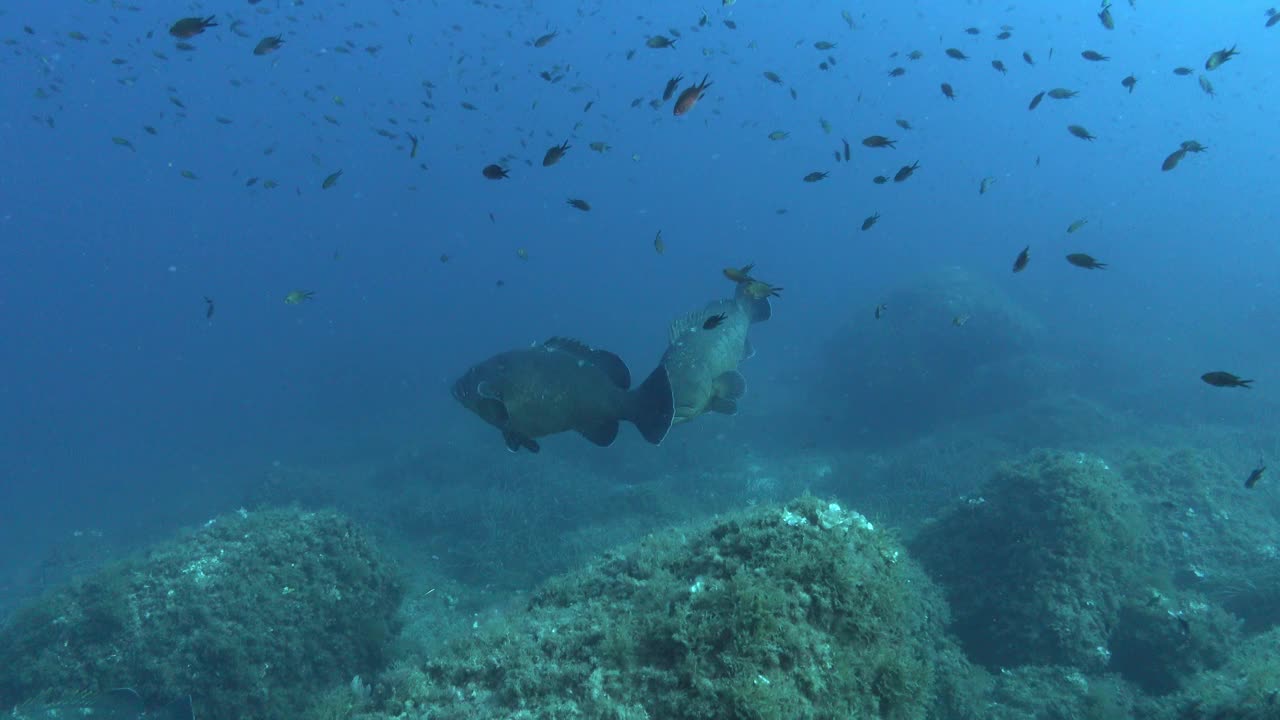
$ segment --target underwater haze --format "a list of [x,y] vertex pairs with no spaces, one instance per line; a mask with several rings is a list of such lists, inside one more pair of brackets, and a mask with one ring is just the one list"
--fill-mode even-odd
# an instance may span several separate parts
[[[1243,489],[1251,470],[1280,460],[1280,244],[1276,243],[1280,30],[1264,3],[1135,0],[1104,2],[754,1],[690,3],[225,0],[170,4],[67,0],[0,5],[0,334],[0,615],[99,561],[238,508],[270,505],[339,506],[404,548],[420,540],[390,517],[408,492],[441,504],[474,486],[520,495],[535,477],[568,472],[559,491],[589,505],[593,494],[662,478],[699,498],[609,537],[633,539],[641,528],[782,498],[732,495],[711,485],[833,493],[882,522],[911,528],[978,485],[1001,460],[1037,448],[1122,454],[1147,446],[1196,448],[1223,470],[1202,480],[1254,511],[1274,536],[1279,509],[1271,473]],[[597,447],[573,431],[543,438],[540,452],[508,454],[502,433],[450,394],[465,370],[498,353],[565,336],[620,356],[637,387],[665,357],[671,321],[735,294],[735,283],[769,294],[773,317],[749,327],[755,356],[740,362],[747,395],[675,427],[656,447],[625,421],[612,447]],[[726,481],[800,458],[816,467],[853,453],[866,461],[801,477]],[[962,446],[972,467],[893,474],[931,448]],[[509,559],[495,587],[525,587],[566,566]],[[476,563],[449,575],[461,585],[488,587]]]

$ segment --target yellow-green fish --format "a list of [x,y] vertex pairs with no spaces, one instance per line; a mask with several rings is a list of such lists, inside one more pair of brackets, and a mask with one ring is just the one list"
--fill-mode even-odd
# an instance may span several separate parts
[[1069,234],[1071,234],[1082,228],[1089,221],[1086,219],[1078,219],[1069,225],[1066,231]]
[[286,304],[293,305],[298,305],[305,301],[313,299],[314,291],[298,290],[292,290],[285,296],[284,301]]
[[335,185],[344,171],[339,170],[333,173],[332,173],[325,178],[322,183],[322,189],[329,189]]
[[112,141],[115,145],[125,147],[136,153],[136,149],[132,143],[128,140],[122,137],[116,136],[112,137]]

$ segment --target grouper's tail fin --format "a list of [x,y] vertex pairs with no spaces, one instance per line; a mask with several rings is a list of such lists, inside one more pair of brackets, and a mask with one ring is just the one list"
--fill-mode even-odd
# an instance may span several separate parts
[[672,424],[675,412],[672,386],[665,366],[660,364],[645,380],[639,387],[627,393],[627,401],[624,419],[633,423],[648,442],[657,445],[664,440]]
[[765,321],[771,318],[772,310],[768,297],[754,298],[747,290],[749,283],[745,282],[739,282],[735,292],[735,302],[746,312],[751,324]]

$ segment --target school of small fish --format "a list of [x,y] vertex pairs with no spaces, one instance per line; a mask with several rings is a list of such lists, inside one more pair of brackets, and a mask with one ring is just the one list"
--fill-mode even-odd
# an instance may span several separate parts
[[[200,74],[190,85],[165,84],[146,124],[104,129],[104,147],[121,148],[143,163],[152,140],[165,133],[182,134],[190,144],[206,142],[199,115],[226,129],[249,123],[202,107],[199,86],[217,76],[237,87],[269,81],[273,64],[287,62],[313,69],[314,84],[287,94],[287,112],[307,119],[318,129],[376,134],[423,173],[433,170],[425,157],[452,151],[470,156],[481,179],[512,185],[542,182],[584,157],[606,157],[632,139],[609,135],[619,112],[670,109],[651,118],[656,133],[678,133],[687,122],[754,127],[777,118],[767,107],[809,93],[861,94],[878,83],[914,83],[916,75],[931,75],[916,90],[937,99],[939,114],[973,99],[973,73],[1044,77],[1021,117],[1027,122],[1062,113],[1053,123],[1080,142],[1059,152],[1105,152],[1126,140],[1100,116],[1076,117],[1080,91],[1053,82],[1066,62],[1115,78],[1110,103],[1140,102],[1149,83],[1181,84],[1193,75],[1206,103],[1220,93],[1209,77],[1234,79],[1221,68],[1248,55],[1233,42],[1188,38],[1176,52],[1187,65],[1155,67],[1158,58],[1130,57],[1112,40],[1142,27],[1138,1],[1060,8],[1058,17],[1075,13],[1081,30],[1060,40],[1074,47],[1055,58],[1055,47],[1019,47],[1017,27],[985,21],[972,27],[940,28],[934,49],[908,46],[881,59],[859,55],[860,37],[887,30],[871,10],[834,10],[819,38],[796,38],[791,52],[830,77],[847,72],[841,82],[809,88],[791,62],[787,73],[761,52],[749,33],[778,33],[767,17],[755,17],[750,4],[725,0],[713,11],[653,7],[631,14],[608,40],[564,23],[551,23],[532,4],[517,9],[486,0],[469,3],[488,12],[504,39],[496,45],[490,27],[480,37],[463,26],[423,26],[412,2],[388,6],[397,26],[388,29],[386,20],[344,23],[339,43],[316,43],[312,36],[326,21],[326,9],[295,0],[189,3],[199,12],[183,18],[157,14],[159,8],[115,3],[104,9],[111,21],[96,28],[41,28],[21,24],[17,7],[0,12],[11,77],[19,59],[31,62],[41,77],[34,97],[47,104],[32,120],[53,131],[65,106],[74,104],[76,79],[63,76],[55,60],[94,45],[110,53],[110,78],[126,89],[167,81],[165,65],[182,65]],[[926,134],[947,129],[945,122],[917,130],[911,119],[867,112],[833,120],[820,115],[809,131],[832,135],[842,125],[847,138],[821,158],[794,153],[798,180],[827,187],[889,157],[900,161],[862,174],[876,186],[898,185],[955,159],[950,153],[926,156]],[[539,99],[511,125],[519,149],[502,152],[460,145],[432,133],[431,119],[442,114],[495,114],[507,85],[524,82],[545,92],[587,95],[580,118],[538,114]],[[316,174],[301,178],[298,166],[271,165],[279,173],[291,172],[296,195],[368,183],[369,166],[338,156],[332,142],[298,134],[270,138],[258,153],[240,153],[252,136],[222,140],[241,164],[260,167],[279,147],[309,154]],[[335,79],[335,59],[364,58],[360,71],[423,74],[418,98],[368,99],[360,110],[335,88],[360,89]],[[596,53],[597,68],[627,67],[626,77],[641,77],[645,58],[678,58],[682,73],[653,76],[651,85],[600,84],[558,54],[567,49]],[[450,46],[453,67],[378,67],[379,56],[388,42]],[[1152,175],[1196,165],[1191,159],[1209,149],[1196,139],[1170,138],[1167,156],[1150,158]],[[1280,14],[1269,8],[1260,20],[1249,20],[1253,8],[1224,2],[1213,11],[1227,28],[1280,24]],[[881,236],[892,229],[893,212],[883,217],[871,202],[847,224]],[[634,234],[661,256],[685,241],[674,222],[666,239],[653,226]],[[756,129],[760,152],[792,146],[802,128]],[[255,68],[228,74],[223,64],[201,60],[210,46],[233,49]],[[725,94],[755,96],[759,116],[730,119],[723,113]],[[781,289],[750,277],[750,266],[725,272],[751,296],[768,297]],[[231,174],[247,193],[269,193],[286,181],[254,170],[241,182],[238,168]],[[980,197],[999,194],[1010,168],[990,167],[973,179]],[[1014,274],[1031,269],[1032,248],[1051,241],[1008,240]],[[182,179],[199,183],[216,182],[213,168],[188,168],[166,155],[164,165]],[[1110,266],[1083,251],[1058,252],[1072,267],[1102,271]],[[1250,381],[1218,370],[1202,376],[1210,386],[1248,388]],[[564,207],[582,213],[600,213],[587,198],[569,195]],[[299,306],[313,298],[314,290],[290,290],[284,302]],[[148,30],[127,38],[118,29],[144,16]],[[587,2],[576,10],[580,17],[614,9],[601,2]],[[1085,216],[1066,226],[1071,239],[1087,237]],[[960,144],[971,150],[1005,139],[963,137]],[[664,172],[698,172],[697,157]],[[204,295],[206,320],[213,319],[214,302]],[[507,66],[521,52],[533,64]],[[898,31],[904,45],[918,28]],[[463,183],[463,177],[441,177],[436,182]],[[485,213],[496,224],[497,202]],[[524,246],[515,251],[520,260],[530,259]],[[887,306],[878,304],[874,317],[884,317]],[[970,318],[963,314],[952,321],[962,327]],[[940,60],[925,69],[930,53]],[[916,180],[909,191],[925,192]]]

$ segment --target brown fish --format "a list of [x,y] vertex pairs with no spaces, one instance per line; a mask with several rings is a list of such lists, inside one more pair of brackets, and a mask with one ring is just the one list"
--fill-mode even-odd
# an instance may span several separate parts
[[740,268],[727,267],[722,270],[723,275],[732,282],[739,284],[751,281],[750,274],[754,267],[754,263],[750,263]]
[[704,76],[703,82],[691,86],[682,91],[677,98],[673,111],[673,115],[678,116],[684,115],[692,109],[705,92],[713,83],[708,82],[708,76]]

